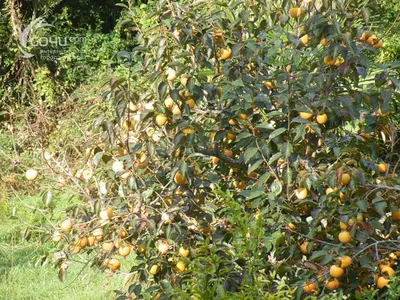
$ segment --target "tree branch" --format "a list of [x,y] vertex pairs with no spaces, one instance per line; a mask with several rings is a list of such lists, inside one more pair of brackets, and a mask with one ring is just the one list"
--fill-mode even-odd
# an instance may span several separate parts
[[214,156],[227,163],[233,166],[236,166],[241,167],[245,166],[244,164],[239,162],[239,160],[237,160],[225,155],[219,151],[218,152],[218,148],[214,148],[213,150],[204,149],[202,150],[198,150],[197,152],[202,154],[210,156]]

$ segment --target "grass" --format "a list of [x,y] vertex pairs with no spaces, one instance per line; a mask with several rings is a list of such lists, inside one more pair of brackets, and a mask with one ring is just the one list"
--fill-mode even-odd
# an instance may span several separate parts
[[[78,262],[74,262],[67,271],[67,279],[62,283],[58,278],[58,269],[53,267],[51,260],[44,266],[34,264],[52,247],[51,242],[41,244],[40,235],[35,227],[39,227],[46,223],[44,216],[28,207],[43,207],[40,195],[36,196],[22,196],[16,197],[12,196],[8,199],[0,199],[0,299],[15,300],[35,299],[58,300],[66,299],[70,300],[113,299],[117,295],[112,291],[123,287],[124,273],[101,272],[96,268],[86,268],[80,273],[83,265]],[[55,205],[58,211],[71,204],[69,195],[60,195]],[[127,271],[134,259],[131,255],[127,262],[122,260],[122,271]],[[32,229],[27,239],[23,239],[24,233],[29,224]],[[60,215],[55,213],[52,219],[58,219]],[[11,217],[12,212],[15,207],[15,216]]]
[[117,274],[111,276],[106,279],[105,273],[100,273],[95,269],[87,269],[79,275],[80,265],[76,264],[72,264],[68,271],[66,281],[62,282],[58,280],[58,270],[49,265],[36,268],[30,256],[23,254],[28,254],[33,248],[28,247],[14,250],[11,254],[12,258],[12,264],[1,274],[0,299],[16,300],[29,299],[83,299],[87,300],[96,299],[112,299],[115,295],[112,290],[120,288],[122,284],[122,276]]

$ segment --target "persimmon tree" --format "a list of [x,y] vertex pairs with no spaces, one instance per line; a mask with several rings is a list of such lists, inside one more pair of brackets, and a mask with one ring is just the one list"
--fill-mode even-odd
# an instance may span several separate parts
[[[384,44],[384,40],[367,30],[360,10],[350,1],[213,1],[186,1],[177,2],[159,1],[151,17],[156,25],[147,29],[134,28],[139,47],[118,54],[128,76],[114,79],[96,109],[102,110],[91,129],[96,138],[87,137],[91,150],[84,165],[64,184],[74,184],[89,204],[71,209],[52,236],[58,247],[58,264],[63,275],[67,269],[72,256],[87,251],[96,255],[91,261],[101,268],[117,271],[126,255],[136,255],[136,264],[130,266],[130,287],[123,298],[162,299],[173,297],[200,299],[243,297],[251,299],[317,296],[321,298],[335,290],[337,295],[357,294],[360,298],[384,294],[394,275],[400,248],[398,228],[400,219],[398,164],[398,137],[399,61],[386,65],[373,65],[374,56]],[[136,23],[130,2],[120,4],[128,10],[125,24]],[[55,170],[66,171],[56,157],[49,155]]]

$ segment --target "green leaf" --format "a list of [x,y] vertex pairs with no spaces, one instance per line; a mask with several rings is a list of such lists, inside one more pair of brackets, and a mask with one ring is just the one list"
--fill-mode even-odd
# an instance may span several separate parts
[[148,81],[152,83],[157,80],[157,78],[163,73],[159,71],[157,71],[153,72],[148,78]]
[[369,271],[374,271],[375,269],[374,261],[373,263],[371,260],[371,256],[367,255],[364,255],[360,257],[359,262],[361,267],[367,269],[371,270]]
[[132,51],[133,52],[137,51],[144,52],[148,52],[149,50],[147,47],[143,46],[137,46],[133,48]]
[[118,195],[121,197],[125,197],[126,195],[123,184],[120,184],[118,187]]
[[249,166],[248,171],[248,173],[250,173],[256,170],[263,162],[263,160],[261,159],[257,161],[253,164],[254,165]]
[[281,145],[281,152],[284,159],[288,159],[290,155],[291,155],[293,151],[293,146],[288,142],[286,142]]
[[158,60],[160,60],[163,55],[166,48],[166,46],[167,38],[161,38],[159,42],[158,48],[156,54],[157,61]]
[[268,163],[269,164],[271,165],[272,164],[281,157],[282,157],[282,153],[280,152],[275,153],[269,160]]
[[369,237],[369,236],[366,232],[356,231],[355,239],[359,242],[363,243],[367,242],[367,241]]
[[117,54],[117,58],[119,58],[123,57],[129,59],[127,60],[131,60],[131,56],[129,52],[125,51],[119,51]]
[[[224,131],[219,131],[215,134],[214,138],[214,142],[218,142],[223,140],[226,135],[226,132]],[[238,138],[239,141],[241,138],[240,136],[236,138]]]
[[114,5],[117,6],[122,7],[128,9],[128,6],[126,4],[122,3],[118,3]]
[[151,188],[148,189],[142,192],[142,194],[141,194],[143,198],[147,199],[151,198],[150,197],[153,193],[153,189]]
[[383,201],[382,202],[378,202],[374,204],[375,211],[382,216],[383,215],[385,214],[385,210],[387,207],[387,203]]
[[130,176],[128,179],[128,188],[133,191],[137,190],[138,187],[137,184],[136,180],[134,176]]
[[[296,49],[299,46],[300,42],[300,40],[295,36],[287,32],[285,33],[288,39],[293,45]],[[286,98],[287,100],[287,97]]]
[[96,168],[98,166],[103,157],[104,153],[103,151],[100,151],[96,153],[93,158],[93,164]]
[[254,52],[256,52],[257,51],[259,46],[258,45],[256,41],[254,40],[247,40],[246,43],[246,47],[253,51]]
[[259,150],[255,147],[253,147],[246,149],[246,151],[244,153],[244,159],[245,163],[247,163],[255,156],[258,151]]
[[141,284],[133,284],[129,286],[128,291],[131,295],[133,293],[138,297],[140,296],[141,290],[142,289]]
[[369,225],[374,229],[377,229],[381,231],[385,231],[385,228],[383,224],[377,221],[371,220],[373,221],[369,221]]
[[288,167],[286,167],[283,172],[283,177],[282,175],[283,181],[286,183],[284,184],[290,185],[292,181],[293,175],[293,173],[292,168]]
[[161,82],[158,86],[158,92],[159,98],[160,100],[164,100],[165,97],[167,92],[167,88],[168,86],[166,82]]
[[367,75],[367,70],[363,67],[356,67],[356,70],[358,74],[364,78],[366,78],[368,74]]
[[172,287],[169,281],[165,279],[163,280],[162,281],[161,279],[160,284],[163,290],[167,293],[169,293],[171,291]]
[[258,181],[260,185],[261,184],[262,184],[266,182],[271,176],[271,174],[267,172],[263,174],[262,174],[259,179]]
[[280,116],[284,115],[284,113],[280,111],[275,110],[273,111],[272,111],[266,114],[266,117],[273,117]]
[[148,143],[147,146],[147,150],[150,157],[154,156],[155,154],[155,145],[152,143]]
[[261,190],[246,190],[239,193],[243,196],[248,200],[254,199],[258,197],[266,195],[265,194],[265,192]]
[[321,265],[325,265],[329,263],[333,260],[333,256],[331,254],[327,254],[327,256],[326,254],[320,262]]
[[274,128],[272,124],[268,123],[263,123],[259,124],[255,127],[258,129],[274,130]]
[[[302,124],[303,125],[296,126],[295,130],[296,134],[294,138],[294,142],[298,141],[299,140],[303,140],[305,136],[306,130],[306,126]],[[305,120],[305,121],[309,122],[306,120]]]
[[110,86],[112,91],[113,90],[117,88],[117,87],[126,81],[126,79],[125,78],[121,78],[117,79],[113,78],[111,81]]
[[388,75],[388,71],[386,70],[380,73],[375,76],[375,83],[376,87],[379,87],[383,85],[386,81]]
[[363,200],[359,200],[357,203],[357,205],[363,212],[367,212],[368,208],[368,203],[365,199],[361,199]]
[[350,114],[353,118],[358,119],[360,118],[360,113],[354,106],[353,100],[352,102],[350,98],[350,97],[346,95],[347,96],[340,96],[339,98],[341,102],[348,110]]
[[391,64],[391,68],[398,69],[396,68],[400,68],[400,61],[396,61]]
[[53,194],[50,190],[48,191],[47,191],[43,194],[42,199],[43,202],[46,207],[48,207],[52,201],[53,199]]
[[121,100],[123,101],[119,101],[116,107],[116,113],[119,119],[120,117],[120,120],[123,116],[125,112],[127,104],[127,100]]
[[133,142],[129,142],[128,145],[129,153],[134,154],[141,150],[142,146],[142,144],[141,143],[137,144]]
[[373,200],[372,198],[372,202],[373,204],[381,202],[385,200],[384,198],[380,196],[376,196]]
[[391,212],[395,212],[399,210],[399,207],[395,204],[391,202],[389,204],[389,208]]
[[282,191],[282,185],[280,181],[278,180],[274,180],[272,184],[271,185],[271,192],[274,193],[275,196],[278,196]]
[[270,134],[269,139],[270,140],[271,140],[276,137],[282,134],[288,130],[285,128],[279,128],[275,130]]
[[224,8],[224,11],[226,16],[230,22],[231,23],[233,23],[235,20],[235,18],[231,11],[227,8]]
[[386,102],[389,102],[391,99],[392,95],[392,91],[388,89],[382,89],[380,94],[381,94],[382,99]]
[[326,255],[328,253],[324,250],[321,250],[313,252],[311,256],[310,257],[311,260],[315,260],[322,257]]
[[244,21],[247,21],[250,16],[251,12],[250,10],[244,10],[239,13],[239,17]]
[[188,169],[188,164],[185,162],[181,164],[180,169],[182,176],[185,177]]
[[302,118],[299,116],[295,117],[294,120],[293,118],[291,122],[294,123],[299,123],[306,124],[310,123],[310,121]]
[[261,196],[265,196],[265,192],[264,191],[252,190],[250,191],[244,191],[240,192],[240,195],[244,196],[246,199],[247,200],[251,200],[257,198]]

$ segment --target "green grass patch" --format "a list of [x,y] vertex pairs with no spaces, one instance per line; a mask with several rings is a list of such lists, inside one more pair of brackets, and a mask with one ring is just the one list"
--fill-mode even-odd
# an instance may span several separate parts
[[43,267],[35,268],[33,262],[26,260],[18,261],[17,257],[16,264],[4,272],[1,276],[0,295],[0,299],[11,299],[15,300],[20,299],[49,299],[83,299],[87,300],[92,299],[111,299],[116,295],[112,290],[119,289],[123,283],[123,275],[119,274],[103,273],[99,273],[99,270],[86,268],[80,275],[82,265],[78,264],[72,264],[68,271],[66,281],[62,282],[58,280],[58,270],[49,265]]
[[[35,299],[58,300],[65,299],[72,300],[111,299],[117,297],[113,291],[122,287],[127,272],[134,262],[134,254],[127,259],[120,258],[122,272],[112,273],[108,271],[101,272],[97,267],[87,267],[82,271],[84,264],[73,260],[85,261],[85,256],[76,255],[70,258],[74,261],[67,271],[66,281],[62,282],[58,279],[58,268],[54,268],[50,258],[48,264],[42,266],[35,263],[55,245],[50,241],[42,244],[41,239],[43,228],[48,222],[43,213],[55,225],[62,217],[62,211],[67,207],[79,203],[78,199],[65,191],[61,194],[55,195],[52,210],[46,211],[40,195],[32,196],[12,196],[8,199],[3,197],[0,208],[0,299],[15,300]],[[42,209],[43,214],[37,209]],[[28,235],[25,231],[29,228]]]

